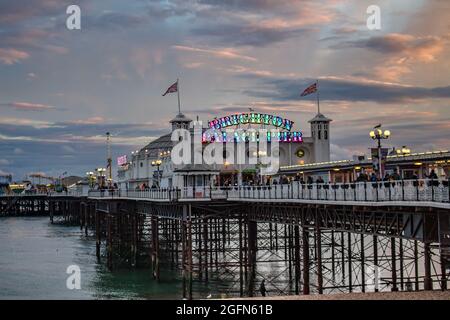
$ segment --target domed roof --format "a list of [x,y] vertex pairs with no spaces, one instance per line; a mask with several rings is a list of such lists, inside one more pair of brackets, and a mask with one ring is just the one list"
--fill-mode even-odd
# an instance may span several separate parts
[[332,120],[326,117],[321,113],[319,113],[321,112],[317,113],[315,117],[313,119],[309,120],[310,124],[312,122],[328,122],[332,121]]
[[150,157],[157,157],[160,151],[171,150],[173,146],[173,142],[171,140],[171,133],[164,135],[154,140],[148,144],[139,151],[139,153],[145,154],[146,152],[148,153]]
[[177,122],[191,122],[192,120],[184,115],[185,114],[179,113],[178,113],[174,119],[170,120],[170,123]]

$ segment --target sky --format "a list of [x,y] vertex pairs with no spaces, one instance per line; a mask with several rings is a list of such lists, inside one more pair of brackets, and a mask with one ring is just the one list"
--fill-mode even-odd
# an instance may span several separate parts
[[[332,159],[349,159],[354,154],[367,153],[372,143],[367,132],[380,123],[391,132],[391,138],[383,143],[388,147],[408,146],[413,151],[450,150],[450,1],[446,0],[231,0],[227,1],[213,0],[69,0],[0,0],[0,174],[12,173],[17,180],[37,171],[56,177],[63,172],[80,175],[106,164],[105,132],[111,132],[113,158],[140,148],[162,134],[170,132],[168,122],[177,112],[177,99],[175,94],[162,97],[162,93],[179,77],[182,112],[194,119],[207,120],[237,112],[246,112],[250,106],[260,112],[280,115],[295,121],[295,129],[310,135],[308,121],[318,112],[314,96],[300,97],[301,91],[319,78],[321,112],[333,119],[330,136]],[[81,30],[68,30],[66,8],[73,3],[81,8]],[[381,30],[367,29],[367,6],[377,4],[381,11]]]

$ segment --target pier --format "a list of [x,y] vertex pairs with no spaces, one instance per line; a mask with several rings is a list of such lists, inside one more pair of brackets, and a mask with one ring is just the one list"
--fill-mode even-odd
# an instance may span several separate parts
[[308,184],[293,181],[288,184],[261,186],[238,186],[223,188],[206,187],[177,189],[151,189],[143,191],[118,190],[92,191],[88,193],[5,195],[0,196],[1,215],[48,215],[52,223],[67,223],[80,225],[86,236],[95,236],[97,258],[111,270],[123,267],[147,267],[154,278],[159,280],[161,267],[179,271],[183,283],[180,297],[191,299],[200,298],[193,289],[195,282],[206,283],[218,295],[247,297],[260,296],[259,285],[263,279],[270,295],[285,295],[388,291],[444,290],[448,288],[450,261],[450,209],[448,180],[406,180],[397,182]]

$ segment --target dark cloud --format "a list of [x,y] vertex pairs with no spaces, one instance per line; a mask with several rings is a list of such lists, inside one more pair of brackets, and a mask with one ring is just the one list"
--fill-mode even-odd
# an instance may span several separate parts
[[[336,78],[320,79],[320,96],[322,100],[341,101],[361,101],[381,103],[389,103],[431,98],[450,98],[450,86],[431,88],[412,86],[404,86],[388,83],[340,79]],[[255,78],[264,85],[264,89],[247,90],[243,93],[253,97],[270,98],[276,100],[311,100],[316,99],[315,94],[304,97],[299,97],[302,90],[315,81],[315,79],[283,79],[271,77],[260,77],[253,75],[246,75],[249,77]]]
[[341,49],[342,48],[363,48],[378,52],[385,54],[406,54],[409,56],[415,57],[422,60],[432,60],[435,54],[440,51],[447,41],[446,37],[428,36],[414,36],[407,34],[392,33],[381,36],[377,36],[369,38],[350,41],[345,41],[339,44],[333,46],[333,48]]
[[91,28],[110,29],[114,29],[118,28],[123,29],[136,27],[148,21],[149,20],[148,16],[131,14],[116,12],[109,12],[101,15],[97,17],[87,17],[87,21],[84,23],[86,28]]
[[305,0],[301,1],[283,0],[230,0],[226,1],[220,0],[199,0],[199,3],[213,6],[217,8],[222,8],[222,9],[239,11],[262,12],[269,12],[273,13],[275,11],[294,9],[296,5],[301,3],[305,4],[312,1]]
[[[61,140],[69,139],[73,136],[79,137],[80,139],[89,138],[93,136],[102,136],[107,132],[111,132],[113,136],[121,138],[129,138],[146,136],[151,137],[158,136],[167,132],[167,129],[161,129],[155,128],[155,125],[147,124],[113,124],[91,123],[74,123],[68,122],[44,123],[38,122],[35,124],[32,123],[28,124],[12,123],[10,124],[2,123],[0,129],[0,135],[12,137],[20,136],[25,137],[32,137],[37,140],[42,139],[56,139],[61,138]],[[72,139],[76,141],[77,137]]]
[[49,124],[41,123],[25,125],[11,122],[11,124],[0,123],[0,152],[3,161],[0,165],[0,170],[13,173],[16,179],[20,179],[29,172],[42,171],[51,174],[67,171],[71,174],[82,175],[87,171],[92,171],[94,167],[105,166],[106,139],[105,132],[112,132],[112,150],[114,159],[120,155],[127,154],[147,143],[153,138],[167,133],[167,129],[158,129],[152,124],[105,124],[93,123],[89,124],[64,122]]
[[[15,180],[23,179],[25,175],[31,172],[44,172],[49,175],[56,176],[66,171],[70,174],[84,176],[86,171],[92,171],[94,168],[106,165],[105,151],[97,144],[75,143],[68,144],[66,148],[62,148],[60,143],[56,143],[33,141],[16,141],[4,140],[0,145],[0,154],[4,155],[12,165],[1,165],[0,170],[12,173]],[[112,151],[113,159],[123,154],[127,154],[132,150],[132,146],[113,145]],[[19,154],[13,153],[16,148],[20,148],[23,152]],[[68,150],[73,148],[73,152]]]
[[[12,25],[30,22],[32,20],[47,17],[52,17],[56,15],[66,15],[66,9],[69,5],[74,4],[72,0],[32,0],[10,1],[2,0],[0,3],[0,26],[8,27]],[[83,0],[77,0],[76,4],[81,6],[87,1]]]
[[296,37],[310,33],[312,30],[307,28],[289,29],[281,29],[271,28],[253,25],[241,25],[233,23],[228,24],[208,24],[198,27],[192,29],[192,33],[198,36],[205,36],[220,43],[238,46],[252,46],[261,47],[280,42],[290,38]]

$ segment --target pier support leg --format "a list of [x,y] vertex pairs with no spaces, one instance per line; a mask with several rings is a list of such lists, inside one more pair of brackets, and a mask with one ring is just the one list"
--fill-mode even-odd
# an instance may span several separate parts
[[316,241],[317,261],[317,278],[318,292],[319,294],[323,294],[323,283],[322,264],[322,245],[321,247],[322,239],[320,225],[317,219],[316,220]]
[[433,288],[431,274],[431,254],[430,243],[426,242],[424,244],[424,273],[425,271],[424,280],[424,290],[432,290]]
[[295,262],[295,294],[298,295],[299,293],[300,273],[300,229],[299,225],[295,225],[294,227],[295,241],[295,256],[294,254]]
[[374,235],[373,238],[373,248],[374,254],[373,252],[374,258],[374,262],[373,260],[374,266],[374,271],[375,275],[374,280],[375,281],[374,286],[374,291],[377,292],[379,291],[378,285],[379,277],[378,255],[378,239],[377,235]]
[[397,277],[396,256],[396,242],[394,237],[391,237],[391,258],[392,286],[391,290],[394,291],[398,291],[397,281]]
[[96,252],[97,260],[100,261],[100,254],[101,236],[101,227],[100,218],[100,214],[96,209],[95,214],[95,223],[96,241]]
[[254,284],[256,272],[256,262],[257,240],[257,223],[254,221],[248,221],[248,240],[247,238],[248,246],[248,252],[249,274],[247,287],[248,295],[249,297],[253,297],[254,293]]
[[310,267],[309,244],[309,233],[304,224],[303,223],[302,232],[302,242],[303,264],[303,294],[307,296],[310,292],[310,279],[309,275]]
[[351,232],[347,232],[347,239],[348,245],[347,249],[348,261],[348,284],[349,292],[351,293],[353,290],[353,279],[352,260],[352,243],[351,239],[352,235]]
[[152,264],[153,278],[157,280],[159,280],[160,276],[159,261],[159,220],[157,216],[153,216],[151,217],[152,223],[152,255]]

